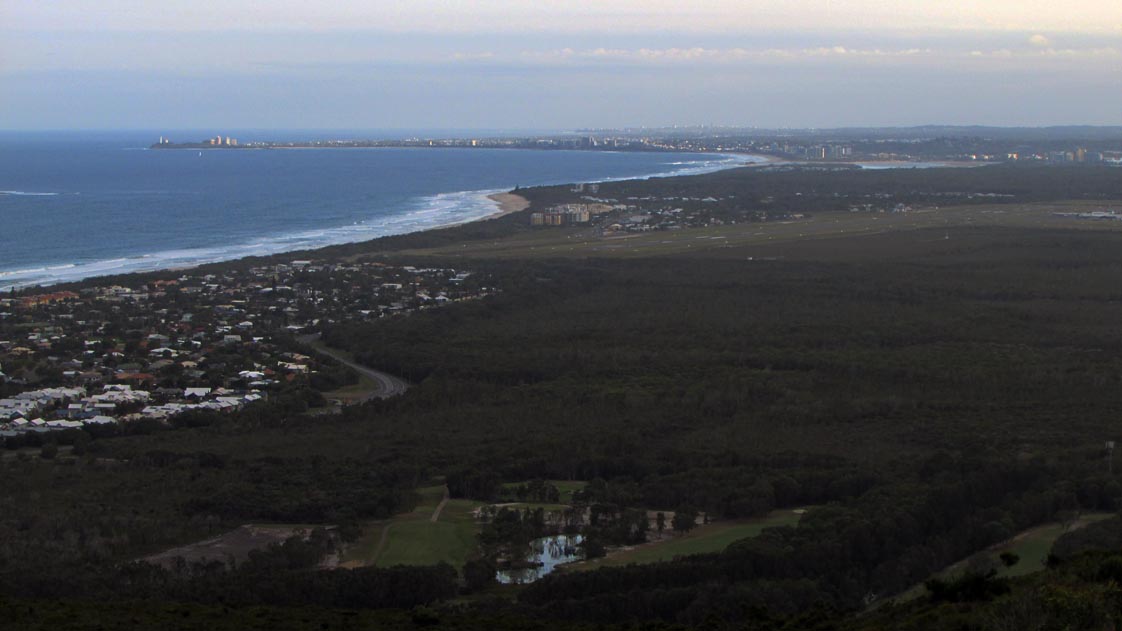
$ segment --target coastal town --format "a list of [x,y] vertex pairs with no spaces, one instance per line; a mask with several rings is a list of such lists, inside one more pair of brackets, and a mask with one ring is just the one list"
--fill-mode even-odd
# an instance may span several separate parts
[[[530,213],[530,225],[534,227],[589,226],[597,229],[601,236],[609,236],[619,233],[630,233],[712,226],[738,223],[736,218],[721,219],[720,213],[711,212],[717,208],[705,208],[705,205],[718,204],[726,200],[710,197],[702,198],[680,197],[630,197],[623,199],[585,197],[588,203],[564,204],[551,207],[546,210]],[[764,211],[742,214],[741,221],[766,221],[768,217]],[[786,219],[800,219],[805,216],[801,213],[792,213],[781,218]]]
[[341,263],[312,260],[291,260],[281,263],[243,268],[227,267],[217,274],[192,271],[156,278],[134,277],[112,284],[92,284],[47,292],[30,290],[0,298],[0,440],[10,448],[40,444],[48,434],[78,429],[96,436],[130,431],[130,426],[147,424],[174,425],[188,413],[225,413],[275,398],[285,398],[300,406],[321,407],[330,403],[322,394],[358,381],[351,369],[305,344],[327,324],[400,316],[462,300],[479,298],[495,291],[470,271],[388,265],[376,262]]
[[[747,197],[736,193],[695,195],[640,195],[628,194],[627,185],[610,185],[613,194],[603,193],[599,184],[573,186],[562,193],[572,199],[563,203],[556,203],[529,213],[529,225],[534,228],[565,227],[591,227],[598,236],[607,237],[623,234],[778,221],[796,221],[809,218],[812,212],[799,210],[801,200],[810,200],[811,193],[794,192],[794,200],[781,200],[773,195]],[[1012,196],[989,193],[940,193],[920,203],[884,195],[832,196],[833,206],[828,210],[870,213],[903,213],[926,208],[937,208],[939,202],[972,200],[977,197],[990,200]],[[774,173],[793,171],[796,167],[781,166],[763,166],[753,169],[759,173]],[[852,170],[852,167],[838,167],[830,170]],[[797,167],[800,171],[807,171],[807,167]]]
[[533,136],[476,137],[332,138],[309,140],[253,140],[242,142],[223,134],[199,141],[174,142],[163,136],[149,148],[156,149],[433,148],[480,149],[515,149],[632,152],[733,153],[769,156],[776,160],[811,163],[896,162],[942,161],[967,164],[1013,163],[1055,165],[1122,165],[1122,144],[1118,141],[1079,142],[1067,138],[1060,140],[1043,137],[1005,137],[990,130],[968,134],[956,127],[930,127],[851,130],[779,130],[748,128],[700,126],[688,127],[635,129],[582,129],[567,133]]

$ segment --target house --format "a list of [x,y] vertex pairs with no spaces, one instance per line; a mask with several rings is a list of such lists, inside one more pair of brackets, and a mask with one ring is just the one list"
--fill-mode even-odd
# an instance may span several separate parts
[[136,383],[136,384],[149,383],[154,383],[156,380],[154,375],[147,373],[135,372],[137,373],[120,373],[115,376],[117,380]]
[[39,406],[36,402],[23,399],[0,399],[0,419],[8,418],[12,418],[29,415],[38,410]]
[[76,420],[79,419],[91,418],[97,415],[97,412],[82,403],[71,403],[64,410],[60,410],[59,415],[64,418]]

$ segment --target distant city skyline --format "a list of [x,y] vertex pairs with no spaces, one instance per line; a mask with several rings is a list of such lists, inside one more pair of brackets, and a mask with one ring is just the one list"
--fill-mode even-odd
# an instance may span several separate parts
[[1023,126],[1122,123],[1122,2],[1092,1],[1063,4],[1038,1],[800,0],[773,2],[702,0],[689,4],[662,0],[528,3],[493,0],[467,2],[426,0],[304,4],[291,0],[210,2],[111,0],[100,2],[7,0],[0,9],[0,129],[503,128],[539,129],[710,124],[770,127],[819,127],[942,124]]

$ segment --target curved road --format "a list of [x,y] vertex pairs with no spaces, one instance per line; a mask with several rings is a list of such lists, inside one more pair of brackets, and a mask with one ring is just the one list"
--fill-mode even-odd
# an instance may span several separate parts
[[310,346],[320,353],[336,360],[344,364],[363,375],[378,383],[378,389],[364,396],[360,402],[364,402],[376,398],[384,399],[403,394],[408,389],[409,384],[399,377],[375,370],[357,363],[336,351],[319,342],[320,334],[301,336],[299,341]]

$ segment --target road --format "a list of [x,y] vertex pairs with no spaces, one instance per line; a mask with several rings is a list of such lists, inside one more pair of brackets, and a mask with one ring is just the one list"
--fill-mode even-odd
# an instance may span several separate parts
[[319,342],[319,334],[300,336],[299,341],[310,346],[323,355],[330,357],[344,364],[378,384],[378,388],[372,392],[363,396],[360,402],[364,402],[375,398],[384,399],[403,394],[408,389],[409,384],[401,378],[358,364],[344,355]]

